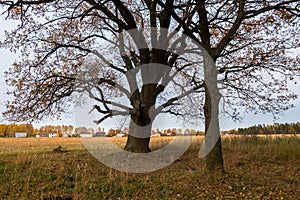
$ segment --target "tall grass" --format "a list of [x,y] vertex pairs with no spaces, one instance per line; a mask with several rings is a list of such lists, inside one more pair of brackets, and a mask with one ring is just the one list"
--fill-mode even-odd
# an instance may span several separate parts
[[[254,199],[295,199],[300,196],[299,186],[300,168],[299,164],[300,152],[300,137],[266,137],[248,136],[246,137],[230,137],[222,139],[223,143],[226,173],[221,176],[209,177],[204,170],[204,160],[198,159],[198,152],[202,141],[202,137],[196,137],[190,148],[178,161],[163,169],[155,172],[144,174],[130,174],[114,170],[103,165],[86,151],[79,138],[37,139],[33,138],[23,139],[0,139],[0,199],[135,199]],[[151,138],[151,148],[155,150],[171,141],[171,137]],[[121,146],[125,144],[126,138],[112,138],[111,140]],[[60,145],[67,151],[61,153],[53,153],[52,149]]]
[[285,160],[295,160],[300,159],[300,137],[296,136],[286,136],[282,135],[274,136],[265,136],[249,135],[247,136],[228,137],[223,139],[223,143],[225,150],[232,151],[248,155],[253,159],[260,160],[268,162],[278,159],[282,161]]

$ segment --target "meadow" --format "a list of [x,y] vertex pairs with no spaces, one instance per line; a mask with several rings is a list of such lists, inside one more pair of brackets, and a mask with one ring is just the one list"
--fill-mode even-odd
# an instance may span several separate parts
[[[102,199],[300,199],[300,136],[252,136],[226,137],[222,139],[226,173],[222,174],[211,174],[205,171],[205,160],[198,158],[199,149],[203,138],[197,136],[188,150],[180,159],[167,167],[154,172],[143,174],[133,174],[117,171],[102,164],[85,149],[80,138],[0,138],[0,199],[21,199],[66,200],[81,199],[85,200]],[[173,138],[167,137],[151,138],[151,148],[156,149],[168,143]],[[110,138],[115,143],[121,146],[125,144],[126,138]],[[61,144],[63,152],[57,153],[52,150]]]

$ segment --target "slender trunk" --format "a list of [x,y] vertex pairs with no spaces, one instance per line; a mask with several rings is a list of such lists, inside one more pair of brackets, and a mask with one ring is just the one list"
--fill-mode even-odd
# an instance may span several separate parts
[[[206,168],[207,170],[212,172],[219,171],[224,171],[223,155],[222,150],[222,146],[220,134],[218,124],[219,126],[218,116],[213,116],[212,111],[212,104],[209,91],[206,92],[204,111],[205,115],[205,141],[206,149],[210,151],[208,153],[206,156]],[[209,132],[209,128],[210,129],[215,132]]]
[[219,138],[216,143],[212,150],[209,153],[206,158],[206,169],[212,172],[218,171],[223,172],[224,172],[223,154],[222,151],[221,138]]
[[206,169],[211,172],[221,171],[222,172],[224,171],[224,167],[222,150],[222,146],[220,134],[219,119],[219,107],[220,95],[217,83],[217,69],[214,64],[212,60],[206,58],[205,61],[205,103],[204,107],[205,121],[205,139],[206,159]]

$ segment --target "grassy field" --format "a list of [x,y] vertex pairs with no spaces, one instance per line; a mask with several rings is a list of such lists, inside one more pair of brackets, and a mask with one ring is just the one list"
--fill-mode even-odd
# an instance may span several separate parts
[[[197,158],[202,139],[201,137],[197,137],[189,149],[178,161],[167,167],[155,172],[144,174],[129,174],[111,169],[102,164],[85,149],[79,138],[60,138],[52,139],[44,138],[12,139],[0,138],[0,199],[36,199],[53,200],[66,199],[70,200],[75,199],[91,200],[96,199],[299,199],[300,195],[300,137],[252,137],[233,137],[223,138],[223,145],[226,174],[209,175],[205,170],[204,160]],[[153,149],[166,144],[171,138],[166,137],[152,138],[151,145]],[[111,138],[119,145],[124,145],[126,138]],[[66,152],[54,153],[52,150],[60,144]]]

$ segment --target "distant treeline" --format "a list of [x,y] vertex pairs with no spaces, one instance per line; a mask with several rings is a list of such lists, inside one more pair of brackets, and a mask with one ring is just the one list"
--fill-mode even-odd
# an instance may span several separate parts
[[33,126],[32,124],[0,124],[0,137],[15,137],[15,133],[18,132],[26,132],[28,136],[34,135],[36,131]]
[[272,125],[264,125],[266,124],[260,125],[256,125],[245,128],[231,129],[233,130],[225,131],[229,134],[300,134],[300,122],[295,122],[297,123],[281,123],[283,124],[276,123]]
[[43,126],[39,128],[34,128],[32,124],[0,124],[0,137],[15,137],[15,133],[18,132],[23,132],[27,133],[27,137],[33,137],[37,135],[48,137],[49,133],[54,132],[58,134],[58,135],[62,135],[64,133],[68,133],[68,134],[72,133],[74,127],[71,125],[61,125],[63,126],[57,125],[58,126],[49,125]]
[[[81,132],[90,132],[94,135],[94,130],[89,130],[88,128],[82,127],[75,128],[71,125],[67,125],[57,126],[49,125],[43,126],[39,128],[34,128],[32,124],[0,124],[0,137],[15,137],[15,132],[26,132],[28,137],[38,135],[48,137],[49,133],[55,132],[60,136],[65,133],[69,134],[73,133],[77,135]],[[241,135],[246,134],[300,134],[300,121],[295,123],[284,123],[282,124],[276,123],[272,125],[256,125],[245,128],[241,128],[224,131],[222,131],[222,134],[232,134],[237,135],[237,134]],[[204,132],[199,133],[194,130],[187,129],[183,132],[185,132],[193,134],[200,135],[204,134]],[[161,135],[167,134],[167,133],[171,132],[176,135],[176,129],[169,129],[164,131]],[[100,127],[97,131],[101,131]]]

